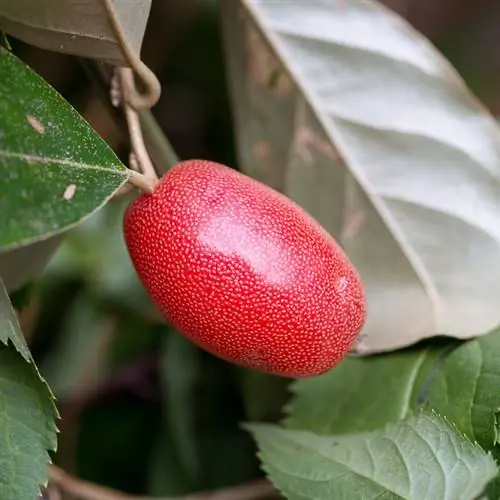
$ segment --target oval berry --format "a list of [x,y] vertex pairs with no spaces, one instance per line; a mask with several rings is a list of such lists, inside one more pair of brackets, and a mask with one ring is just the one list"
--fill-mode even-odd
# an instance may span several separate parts
[[346,355],[364,324],[366,311],[364,292],[359,276],[347,257],[331,236],[311,217],[291,200],[267,186],[223,165],[203,160],[192,160],[179,163],[163,177],[153,193],[141,195],[130,204],[124,215],[124,236],[132,262],[149,295],[169,322],[195,344],[226,360],[255,369],[284,376],[299,377],[318,375],[331,369]]

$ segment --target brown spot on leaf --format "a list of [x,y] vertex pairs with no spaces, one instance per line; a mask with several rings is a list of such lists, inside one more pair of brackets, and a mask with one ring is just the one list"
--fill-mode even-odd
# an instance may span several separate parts
[[342,229],[341,234],[341,239],[350,239],[354,237],[358,234],[365,219],[365,212],[360,210],[351,215],[346,221]]
[[249,67],[249,71],[252,78],[258,85],[268,88],[278,94],[287,94],[293,91],[294,86],[292,81],[284,67],[273,53],[268,45],[257,31],[250,29],[247,39],[247,44]]
[[31,115],[27,115],[27,120],[29,123],[37,133],[42,134],[44,133],[45,129],[45,127],[38,119]]
[[63,195],[63,198],[68,201],[72,200],[75,194],[76,190],[76,186],[75,184],[71,184],[66,187],[66,188]]
[[269,143],[265,141],[258,141],[254,144],[253,149],[253,153],[255,157],[260,159],[269,157],[271,150],[271,148]]
[[305,126],[299,126],[296,131],[294,141],[294,146],[298,154],[305,163],[312,164],[314,160],[312,148],[313,149],[320,153],[322,156],[327,157],[333,161],[337,162],[340,158],[336,150],[328,140],[321,134],[309,127]]

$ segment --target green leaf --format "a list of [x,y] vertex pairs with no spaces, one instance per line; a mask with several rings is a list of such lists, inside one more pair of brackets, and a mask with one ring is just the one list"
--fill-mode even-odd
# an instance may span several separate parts
[[156,438],[154,448],[148,470],[148,494],[154,498],[164,496],[179,496],[184,495],[195,489],[191,480],[186,475],[186,471],[178,457],[177,452],[172,446],[172,437],[168,429],[163,429]]
[[[240,428],[240,424],[244,417],[244,410],[237,378],[238,367],[233,366],[200,350],[176,332],[171,332],[162,355],[161,378],[165,412],[165,422],[159,445],[168,446],[168,450],[157,450],[150,480],[151,493],[163,496],[180,495],[195,491],[209,490],[240,483],[253,479],[258,470],[258,465],[254,455],[254,444],[250,436]],[[175,463],[174,468],[167,473],[161,471],[171,467]],[[174,481],[171,474],[178,474]]]
[[242,395],[244,399],[246,419],[252,421],[276,421],[283,417],[283,407],[289,399],[289,389],[291,381],[287,378],[268,374],[263,372],[242,368],[240,374]]
[[[495,500],[500,498],[500,475],[497,475],[496,478],[491,481],[488,485],[486,492],[486,498],[480,500]],[[497,464],[500,464],[500,447],[496,447],[491,453]]]
[[451,345],[440,347],[429,347],[418,349],[406,349],[389,354],[360,358],[353,357],[344,359],[335,369],[319,377],[297,381],[291,386],[295,396],[287,408],[288,416],[285,422],[288,427],[305,429],[322,434],[339,434],[369,431],[377,429],[391,422],[395,422],[408,416],[417,406],[420,391],[425,387],[429,377],[432,377],[443,356],[450,353]]
[[177,453],[179,465],[192,484],[200,483],[201,475],[198,453],[196,407],[198,382],[201,375],[201,352],[190,342],[178,333],[172,330],[166,339],[164,351],[161,361],[161,372],[160,372],[166,410],[168,417],[167,425],[171,436],[171,447],[175,449]]
[[59,400],[64,400],[77,393],[84,381],[86,390],[90,391],[98,385],[106,374],[107,346],[111,340],[113,332],[112,320],[104,316],[94,303],[87,296],[82,294],[75,299],[62,323],[62,330],[55,345],[42,360],[41,368],[52,390]]
[[461,339],[481,335],[500,325],[500,226],[500,130],[495,120],[467,88],[460,76],[426,39],[401,18],[374,0],[340,1],[298,0],[291,2],[259,0],[222,0],[225,40],[241,167],[246,173],[277,186],[307,210],[339,240],[362,276],[370,306],[362,346],[364,353],[397,349],[443,333]]
[[500,330],[488,335],[468,342],[457,348],[444,362],[440,370],[436,371],[426,391],[425,398],[425,404],[434,409],[456,425],[459,430],[488,450],[492,449],[499,441],[498,436],[498,420],[500,413]]
[[27,283],[41,274],[47,264],[53,256],[62,240],[64,235],[57,235],[47,239],[10,251],[0,253],[0,275],[8,292],[17,291]]
[[57,413],[50,390],[40,375],[32,359],[19,327],[15,314],[11,306],[4,287],[0,279],[0,436],[0,499],[5,500],[31,500],[37,496],[41,485],[47,482],[46,467],[50,460],[48,450],[55,450],[57,442],[55,421]]
[[32,357],[21,330],[15,313],[10,302],[7,292],[1,279],[0,280],[0,341],[6,346],[10,341],[28,364],[29,363],[33,362]]
[[407,350],[364,358],[347,358],[334,370],[320,377],[296,382],[292,386],[295,396],[287,408],[288,414],[285,423],[288,427],[308,430],[321,434],[340,434],[374,430],[390,422],[395,422],[413,413],[420,407],[432,409],[444,417],[471,440],[479,443],[483,448],[496,454],[500,453],[498,420],[500,415],[500,330],[464,343],[451,343],[447,345]]
[[62,232],[78,224],[106,203],[127,180],[127,170],[112,151],[73,108],[45,82],[7,50],[0,48],[0,183],[2,224],[0,228],[0,252],[29,244]]
[[1,32],[0,33],[0,45],[7,49],[7,50],[11,50],[10,44],[9,41],[6,36],[5,33]]
[[487,484],[497,474],[497,468],[491,456],[459,434],[442,419],[433,414],[421,414],[374,432],[341,436],[322,436],[305,431],[284,429],[274,425],[254,424],[247,426],[258,442],[263,466],[273,482],[289,500],[328,500],[340,498],[431,500],[473,500],[484,490]]

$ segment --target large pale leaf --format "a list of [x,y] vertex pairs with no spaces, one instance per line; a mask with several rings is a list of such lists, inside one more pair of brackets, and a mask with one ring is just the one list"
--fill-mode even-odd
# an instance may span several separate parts
[[38,76],[7,50],[0,48],[0,215],[0,251],[11,250],[58,234],[76,225],[104,205],[127,179],[127,171],[112,151],[68,103]]
[[[124,66],[128,64],[124,57],[101,0],[18,0],[0,2],[0,28],[9,34],[26,42],[44,49],[97,59],[117,65]],[[125,35],[135,52],[139,54],[151,6],[151,0],[112,0]]]
[[51,392],[39,373],[32,359],[19,327],[17,320],[4,287],[0,279],[0,464],[0,499],[5,500],[32,500],[40,490],[40,486],[47,483],[46,467],[50,460],[48,450],[56,450],[56,430],[55,421],[57,414]]
[[374,432],[341,436],[320,436],[307,431],[285,429],[271,425],[255,424],[248,426],[258,443],[263,466],[273,482],[289,500],[327,500],[341,498],[431,500],[472,500],[478,497],[498,471],[491,456],[459,434],[435,414],[420,414],[404,421]]
[[420,35],[405,22],[375,1],[335,2],[316,0],[297,0],[293,2],[271,2],[263,0],[223,0],[224,27],[241,163],[245,172],[280,188],[310,212],[340,241],[359,270],[367,289],[369,308],[361,352],[382,351],[401,347],[440,333],[463,338],[485,334],[500,323],[500,310],[497,299],[500,294],[500,135],[497,124],[470,93],[449,63]]

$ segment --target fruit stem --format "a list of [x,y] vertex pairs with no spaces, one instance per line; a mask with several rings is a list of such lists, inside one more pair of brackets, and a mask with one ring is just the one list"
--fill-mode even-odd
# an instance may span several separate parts
[[158,183],[158,179],[153,179],[148,176],[133,170],[127,168],[128,172],[128,177],[127,181],[142,192],[146,194],[152,194],[155,188]]

